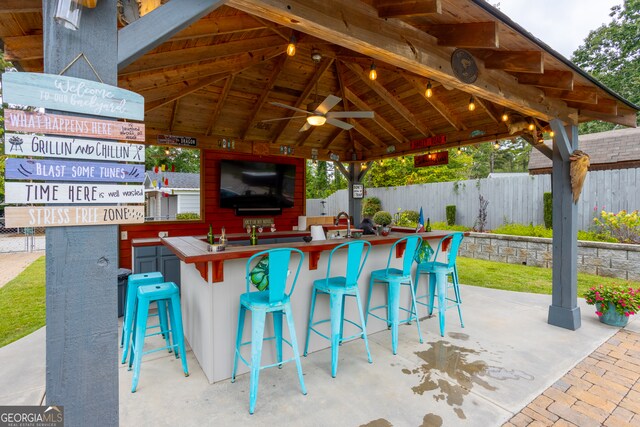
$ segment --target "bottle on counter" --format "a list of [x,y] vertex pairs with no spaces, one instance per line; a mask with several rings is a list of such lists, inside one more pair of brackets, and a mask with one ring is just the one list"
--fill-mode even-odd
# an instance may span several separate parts
[[428,217],[426,226],[425,231],[427,232],[431,232],[432,230],[430,223],[430,217],[429,219]]
[[256,232],[256,227],[255,225],[251,227],[250,244],[253,245],[257,245],[258,243],[258,236]]
[[220,245],[225,246],[226,246],[227,241],[225,227],[222,227],[221,232],[221,234],[219,240]]
[[215,238],[212,230],[212,226],[210,223],[209,227],[209,231],[207,235],[207,240],[208,244],[213,245],[215,240]]

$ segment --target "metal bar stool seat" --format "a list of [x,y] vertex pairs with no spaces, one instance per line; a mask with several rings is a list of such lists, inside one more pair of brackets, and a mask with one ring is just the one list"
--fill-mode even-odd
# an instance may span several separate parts
[[[137,291],[140,286],[153,284],[164,283],[164,276],[159,272],[149,272],[145,273],[132,274],[128,277],[127,288],[127,294],[125,302],[125,312],[123,322],[123,327],[120,345],[123,349],[121,361],[122,364],[126,363],[133,332],[136,317],[137,295]],[[146,327],[149,328],[158,328],[162,331],[168,330],[166,303],[162,299],[156,302],[157,308],[157,313],[149,316],[159,316],[159,324]],[[169,346],[168,336],[162,333],[166,341]]]
[[[279,248],[259,252],[250,257],[246,264],[246,292],[240,296],[240,302],[234,360],[231,381],[235,382],[238,363],[238,359],[250,368],[250,404],[249,411],[252,415],[255,410],[260,370],[276,366],[280,367],[285,363],[295,360],[302,393],[306,396],[307,392],[304,382],[290,299],[296,284],[304,256],[300,250],[291,248]],[[251,269],[256,262],[260,263],[264,256],[268,257],[268,266],[261,277],[268,280],[268,289],[261,291],[251,291]],[[263,341],[275,340],[277,363],[261,366],[262,351]],[[251,311],[251,340],[244,342],[242,340],[246,311]],[[286,290],[290,274],[289,266],[292,252],[299,256],[295,275],[290,283],[288,294]],[[273,315],[274,329],[274,336],[264,338],[265,321],[267,312]],[[293,352],[293,357],[283,361],[282,348],[283,342],[290,346]],[[285,316],[289,330],[290,341],[282,337],[283,315]],[[245,359],[241,353],[241,347],[251,345],[251,361]]]
[[[343,342],[356,338],[363,338],[367,354],[368,362],[372,363],[368,342],[366,327],[358,285],[358,281],[372,245],[366,240],[355,240],[337,246],[330,252],[326,278],[315,280],[313,284],[312,298],[304,353],[305,357],[308,353],[310,333],[313,332],[330,341],[332,353],[331,362],[331,374],[334,378],[337,373],[339,346]],[[330,303],[330,318],[313,321],[317,294],[324,294],[329,295]],[[342,255],[345,249],[347,253],[346,276],[331,276],[331,266],[334,255]],[[345,296],[355,297],[360,320],[360,325],[344,317]],[[360,332],[348,337],[343,337],[343,331],[344,322],[348,322],[357,328]],[[327,336],[313,327],[326,322],[331,322],[331,337]]]
[[[456,232],[443,237],[439,242],[436,251],[430,261],[423,262],[418,264],[415,273],[414,286],[417,290],[420,274],[429,274],[429,289],[428,294],[417,296],[417,303],[428,307],[428,315],[432,315],[434,307],[437,308],[439,316],[439,324],[441,336],[444,336],[445,322],[445,313],[447,309],[457,307],[461,325],[464,329],[464,324],[461,312],[461,300],[456,262],[457,254],[462,240],[464,236],[462,232]],[[438,255],[447,241],[449,241],[449,249],[446,262],[437,261]],[[453,297],[448,296],[448,289],[453,289],[454,293]],[[452,285],[449,287],[448,280],[449,275],[452,279]],[[437,297],[438,303],[435,307],[435,300]],[[421,299],[427,299],[426,303],[421,301]]]
[[[411,235],[398,240],[391,246],[386,268],[372,271],[370,279],[365,323],[369,315],[386,322],[391,329],[393,355],[397,354],[398,336],[398,324],[410,323],[415,319],[418,331],[419,342],[423,343],[417,309],[415,291],[411,274],[411,268],[415,254],[422,242],[422,238],[417,235]],[[374,284],[387,284],[387,304],[370,307]],[[392,258],[398,244],[406,244],[402,261],[402,269],[391,267]],[[411,308],[400,307],[400,290],[402,285],[409,286],[411,294]],[[374,312],[381,309],[386,309],[387,314],[384,318]],[[408,313],[408,317],[404,319],[399,319],[400,310]]]
[[[166,349],[173,349],[176,358],[181,359],[184,376],[189,377],[184,340],[179,290],[175,283],[171,282],[139,286],[137,290],[137,305],[134,337],[131,348],[131,355],[129,369],[133,363],[133,370],[132,393],[136,391],[140,373],[140,367],[143,355],[152,353]],[[146,335],[150,303],[163,300],[168,306],[171,329]],[[144,337],[162,334],[164,331],[168,345],[144,352]],[[168,344],[170,335],[172,344]]]

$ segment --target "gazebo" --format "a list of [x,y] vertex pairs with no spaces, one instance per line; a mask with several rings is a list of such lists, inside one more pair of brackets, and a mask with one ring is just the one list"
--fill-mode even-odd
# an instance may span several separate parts
[[[349,178],[349,213],[359,221],[359,200],[352,197],[354,184],[359,184],[369,161],[419,153],[426,165],[440,160],[444,149],[521,136],[553,161],[554,242],[553,294],[548,323],[570,329],[580,328],[580,313],[576,303],[576,208],[572,200],[569,173],[571,153],[578,148],[577,124],[596,119],[635,128],[639,108],[608,89],[483,0],[166,0],[99,0],[96,9],[84,8],[79,30],[73,32],[54,23],[55,1],[11,0],[0,3],[0,37],[6,57],[21,71],[59,74],[82,52],[87,61],[76,61],[64,74],[113,84],[145,96],[146,143],[158,144],[158,136],[170,134],[196,138],[202,155],[204,221],[172,225],[172,233],[201,234],[209,222],[241,228],[241,218],[220,215],[213,200],[220,195],[214,187],[217,160],[228,155],[244,158],[277,158],[300,166],[295,180],[304,188],[303,159],[331,160]],[[130,260],[131,243],[117,239],[117,226],[47,229],[47,359],[48,399],[73,406],[74,419],[82,420],[82,401],[101,404],[104,422],[117,422],[117,372],[114,384],[89,382],[90,398],[80,385],[91,378],[107,378],[115,372],[117,354],[113,310],[100,309],[102,301],[113,296],[102,290],[104,280],[115,280],[117,264]],[[131,236],[156,236],[167,224],[119,227]],[[289,227],[303,211],[304,191],[298,191],[295,208],[283,215],[278,226]],[[77,373],[70,376],[58,375],[59,367],[72,363]],[[89,341],[92,359],[75,355]],[[553,148],[543,144],[543,134],[553,134]],[[65,262],[77,255],[82,267]],[[88,300],[93,301],[91,311],[81,307]],[[233,139],[233,153],[225,144]]]

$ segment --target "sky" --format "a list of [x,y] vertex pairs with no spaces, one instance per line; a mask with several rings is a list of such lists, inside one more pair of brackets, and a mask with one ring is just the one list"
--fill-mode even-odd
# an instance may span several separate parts
[[595,30],[601,25],[611,22],[610,11],[611,7],[622,4],[623,0],[488,0],[491,5],[499,4],[499,9],[514,21],[555,50],[570,60],[571,55],[583,42],[591,30]]

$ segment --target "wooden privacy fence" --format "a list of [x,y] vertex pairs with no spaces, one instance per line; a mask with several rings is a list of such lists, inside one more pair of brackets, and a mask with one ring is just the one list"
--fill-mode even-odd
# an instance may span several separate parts
[[[507,222],[526,224],[544,224],[543,215],[543,193],[551,191],[551,175],[534,175],[522,174],[521,176],[495,177],[477,180],[424,184],[397,187],[371,188],[366,189],[366,197],[377,197],[381,200],[383,209],[393,214],[400,209],[418,211],[423,208],[425,215],[433,221],[446,221],[445,206],[454,204],[457,208],[456,223],[470,227],[474,225],[478,215],[480,194],[488,201],[486,229],[493,229]],[[604,209],[610,212],[617,212],[623,209],[630,211],[640,208],[640,168],[615,170],[593,171],[588,173],[578,205],[578,229],[588,230],[594,219]],[[341,190],[324,199],[307,199],[306,215],[323,215],[322,200],[326,201],[324,211],[328,215],[334,215],[346,209],[348,203],[346,190]]]

